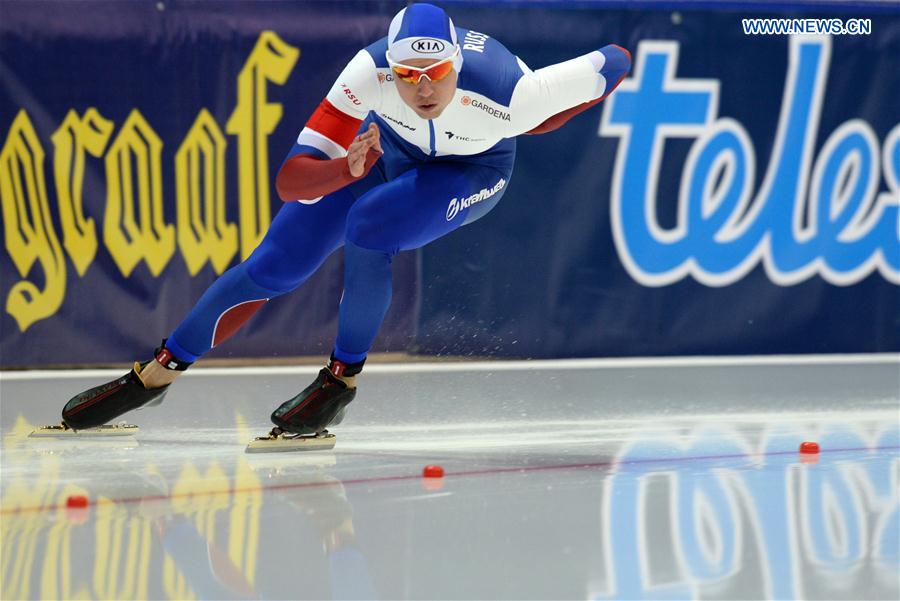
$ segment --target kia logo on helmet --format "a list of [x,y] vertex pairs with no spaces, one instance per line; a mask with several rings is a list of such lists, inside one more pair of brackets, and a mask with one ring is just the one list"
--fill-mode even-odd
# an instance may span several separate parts
[[427,54],[444,52],[445,47],[445,43],[440,40],[432,38],[422,38],[414,41],[412,44],[412,49],[419,53]]

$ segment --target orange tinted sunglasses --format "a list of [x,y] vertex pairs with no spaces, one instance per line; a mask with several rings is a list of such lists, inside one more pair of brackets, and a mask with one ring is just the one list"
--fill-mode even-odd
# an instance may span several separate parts
[[396,77],[405,82],[417,85],[423,76],[428,78],[432,82],[437,82],[447,77],[454,68],[453,61],[456,55],[456,51],[452,56],[430,66],[421,68],[404,65],[390,61],[391,68]]

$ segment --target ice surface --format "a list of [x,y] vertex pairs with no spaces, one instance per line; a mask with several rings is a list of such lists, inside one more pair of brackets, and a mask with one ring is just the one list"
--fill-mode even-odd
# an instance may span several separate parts
[[[2,598],[230,599],[234,598],[545,599],[697,598],[702,599],[897,599],[900,562],[900,370],[895,358],[871,363],[605,366],[574,363],[386,367],[368,368],[332,452],[245,455],[247,440],[268,431],[270,410],[308,383],[314,370],[193,370],[175,385],[163,405],[127,416],[142,427],[137,438],[122,440],[33,440],[26,435],[36,425],[58,422],[61,405],[78,391],[116,376],[119,372],[63,377],[6,373],[0,380],[0,424],[2,428]],[[803,440],[816,440],[823,449],[816,462],[803,462],[797,450]],[[426,463],[444,466],[445,478],[425,481],[420,474]],[[91,499],[89,509],[66,508],[67,497],[80,494]]]

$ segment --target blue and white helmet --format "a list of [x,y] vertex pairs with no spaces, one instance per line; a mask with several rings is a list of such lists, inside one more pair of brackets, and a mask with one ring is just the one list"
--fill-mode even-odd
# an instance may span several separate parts
[[443,9],[427,3],[418,3],[403,9],[394,16],[389,27],[387,55],[389,62],[402,63],[409,60],[422,58],[442,60],[453,57],[454,68],[458,71],[462,65],[462,59],[453,22]]

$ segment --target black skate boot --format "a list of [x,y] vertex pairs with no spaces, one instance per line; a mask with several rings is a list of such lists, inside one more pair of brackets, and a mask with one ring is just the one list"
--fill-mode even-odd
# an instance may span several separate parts
[[[135,362],[131,371],[118,379],[78,394],[65,405],[62,412],[63,423],[70,429],[79,430],[98,427],[107,423],[129,411],[146,406],[154,406],[160,404],[166,395],[169,385],[150,389],[146,388],[139,374],[148,362],[142,363]],[[169,350],[165,348],[165,339],[162,345],[155,350],[154,357],[164,368],[184,371],[191,363],[180,361],[174,358]]]
[[318,434],[324,431],[329,425],[338,423],[343,420],[345,407],[354,399],[356,392],[355,376],[361,372],[365,360],[352,364],[347,364],[335,359],[333,354],[328,365],[320,371],[315,381],[296,396],[285,402],[272,413],[271,420],[280,430],[300,435]]

